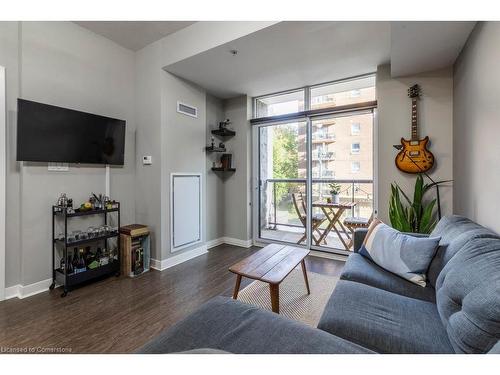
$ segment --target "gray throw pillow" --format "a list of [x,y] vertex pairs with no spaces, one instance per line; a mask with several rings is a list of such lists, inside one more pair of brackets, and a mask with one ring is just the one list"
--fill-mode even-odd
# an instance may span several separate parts
[[366,257],[383,268],[407,280],[423,287],[426,287],[426,273],[431,262],[437,250],[441,237],[414,237],[410,235],[404,234],[377,220],[372,223],[359,252],[360,254]]

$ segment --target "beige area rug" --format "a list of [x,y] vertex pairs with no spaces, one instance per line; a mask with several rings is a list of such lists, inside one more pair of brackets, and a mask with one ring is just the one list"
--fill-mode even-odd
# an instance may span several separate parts
[[[339,278],[333,276],[329,276],[308,272],[308,278],[310,286],[311,294],[307,294],[306,288],[302,272],[299,267],[291,272],[280,285],[280,314],[288,318],[302,322],[316,328],[328,300],[332,293]],[[269,284],[259,281],[255,281],[239,292],[238,297],[239,301],[245,302],[271,311],[271,305]]]

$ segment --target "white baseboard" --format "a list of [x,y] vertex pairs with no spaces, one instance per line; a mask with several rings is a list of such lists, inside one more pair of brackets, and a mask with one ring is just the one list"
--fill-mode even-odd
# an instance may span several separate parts
[[207,249],[210,249],[217,246],[224,244],[224,237],[220,237],[213,240],[208,241],[205,243],[207,247]]
[[253,246],[253,241],[251,240],[243,240],[230,237],[221,237],[216,239],[205,242],[208,249],[224,244],[247,248]]
[[169,258],[162,260],[151,259],[151,268],[156,269],[154,270],[162,271],[169,268],[199,256],[208,253],[207,245],[203,245],[196,248]]
[[52,279],[47,279],[32,284],[26,285],[22,285],[20,284],[6,288],[5,291],[5,300],[16,297],[20,299],[26,298],[34,295],[39,293],[47,291],[52,282]]
[[227,244],[241,247],[248,248],[252,246],[253,242],[252,240],[244,240],[228,237],[222,237],[222,239],[223,243]]

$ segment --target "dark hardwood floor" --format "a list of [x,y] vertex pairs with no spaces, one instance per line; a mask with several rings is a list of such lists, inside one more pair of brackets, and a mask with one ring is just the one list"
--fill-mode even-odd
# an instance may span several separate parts
[[[73,353],[126,353],[134,351],[156,335],[193,311],[204,302],[217,295],[231,296],[236,276],[227,271],[229,266],[259,249],[255,247],[248,249],[227,245],[222,245],[212,249],[206,254],[162,272],[152,271],[134,279],[123,277],[116,278],[112,277],[72,291],[65,299],[60,297],[61,289],[43,293],[21,300],[15,299],[0,302],[0,347],[24,348],[28,347],[59,348],[69,349]],[[331,275],[339,275],[343,266],[342,262],[316,257],[308,256],[306,260],[308,271]],[[252,281],[244,279],[240,288],[242,289]]]

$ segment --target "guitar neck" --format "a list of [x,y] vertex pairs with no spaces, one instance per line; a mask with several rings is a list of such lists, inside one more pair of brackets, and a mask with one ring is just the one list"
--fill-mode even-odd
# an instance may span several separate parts
[[411,130],[411,140],[414,141],[418,141],[418,126],[417,105],[417,98],[412,98],[412,109]]

